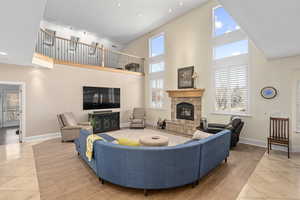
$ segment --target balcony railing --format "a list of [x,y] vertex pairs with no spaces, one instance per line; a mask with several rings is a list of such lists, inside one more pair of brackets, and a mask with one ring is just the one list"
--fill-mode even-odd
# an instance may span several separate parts
[[104,48],[103,46],[93,45],[89,45],[75,40],[77,39],[70,40],[56,36],[41,29],[38,34],[35,52],[54,59],[55,60],[65,63],[84,65],[88,65],[106,67],[115,69],[131,71],[136,72],[144,72],[144,60],[143,58]]

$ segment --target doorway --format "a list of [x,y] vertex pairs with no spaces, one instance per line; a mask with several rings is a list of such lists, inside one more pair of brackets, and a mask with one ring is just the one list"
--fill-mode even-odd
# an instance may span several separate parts
[[23,93],[22,95],[23,84],[19,83],[11,83],[5,82],[7,83],[0,82],[0,145],[2,145],[22,142],[23,125],[22,127],[23,122],[22,118],[23,116],[22,112],[23,104],[22,105]]

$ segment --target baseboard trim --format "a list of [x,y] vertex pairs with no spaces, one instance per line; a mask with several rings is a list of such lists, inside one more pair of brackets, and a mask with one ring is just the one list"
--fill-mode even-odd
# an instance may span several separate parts
[[39,140],[46,140],[50,139],[59,138],[61,137],[61,133],[59,132],[55,133],[51,133],[40,135],[25,137],[23,138],[23,142],[29,142]]
[[[240,137],[240,141],[239,141],[240,143],[252,145],[262,147],[267,148],[267,142],[265,141],[255,139]],[[287,148],[285,147],[280,146],[276,145],[272,145],[272,149],[276,150],[283,151],[287,152]],[[300,152],[300,146],[295,146],[291,145],[291,152]]]

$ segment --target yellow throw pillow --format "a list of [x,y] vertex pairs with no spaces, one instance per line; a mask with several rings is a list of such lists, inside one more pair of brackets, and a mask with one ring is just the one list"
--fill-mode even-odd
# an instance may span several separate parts
[[117,140],[120,145],[129,146],[140,146],[140,143],[136,141],[127,139],[128,138],[118,138]]

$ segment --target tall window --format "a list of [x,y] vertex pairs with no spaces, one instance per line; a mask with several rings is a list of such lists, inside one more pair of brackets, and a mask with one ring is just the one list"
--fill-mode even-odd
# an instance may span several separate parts
[[249,90],[248,83],[249,85],[248,66],[248,40],[246,34],[241,30],[239,26],[225,10],[223,7],[219,6],[213,9],[213,64],[214,78],[215,100],[215,110],[217,113],[232,114],[247,114],[249,111]]
[[165,52],[164,41],[164,34],[162,33],[149,39],[149,77],[150,99],[150,107],[153,108],[158,108],[158,109],[163,107],[164,95],[164,73],[165,69],[164,56]]

